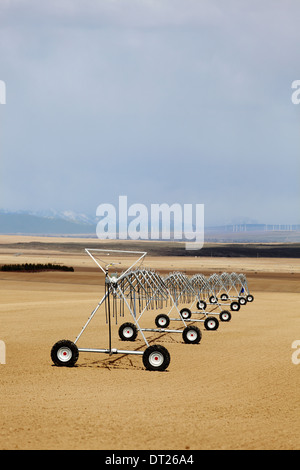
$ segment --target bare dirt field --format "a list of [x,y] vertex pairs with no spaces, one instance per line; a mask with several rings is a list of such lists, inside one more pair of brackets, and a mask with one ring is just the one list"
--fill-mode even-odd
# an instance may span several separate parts
[[[300,339],[300,259],[286,258],[247,258],[147,256],[145,265],[163,273],[179,270],[191,273],[237,272],[246,274],[250,290],[256,299],[232,314],[230,323],[221,322],[217,331],[206,331],[201,323],[202,339],[198,345],[184,344],[181,334],[147,333],[148,342],[164,345],[169,351],[172,359],[165,372],[146,371],[140,356],[95,354],[81,352],[76,367],[70,368],[54,366],[49,355],[53,344],[60,339],[74,340],[104,292],[103,276],[84,251],[65,252],[56,248],[57,239],[48,239],[54,249],[13,247],[23,237],[0,237],[0,265],[11,263],[61,263],[75,268],[74,272],[0,272],[1,303],[0,308],[0,339],[6,346],[5,364],[0,364],[1,415],[0,449],[71,449],[140,450],[230,449],[300,449],[300,366],[292,362],[293,342]],[[80,340],[81,347],[107,348],[107,329],[104,310],[100,309]],[[125,349],[143,348],[143,342],[140,336],[130,346],[119,340],[117,331],[122,322],[131,318],[113,318],[113,347]],[[145,326],[154,326],[155,311],[146,315]]]

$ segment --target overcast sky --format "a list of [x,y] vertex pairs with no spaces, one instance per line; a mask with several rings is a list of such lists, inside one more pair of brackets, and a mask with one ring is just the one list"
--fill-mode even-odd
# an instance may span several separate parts
[[205,204],[205,224],[228,223],[239,220],[267,223],[300,223],[300,106],[292,103],[292,82],[300,78],[300,4],[299,0],[42,0],[0,0],[0,79],[6,82],[6,105],[0,105],[0,167],[1,191],[0,208],[14,210],[70,210],[95,214],[98,204],[105,203],[118,204],[118,195],[127,195],[129,204],[142,203],[148,206],[153,203]]

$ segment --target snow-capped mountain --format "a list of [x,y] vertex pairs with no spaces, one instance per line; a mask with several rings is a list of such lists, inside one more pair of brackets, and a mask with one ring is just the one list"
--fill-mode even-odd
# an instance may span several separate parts
[[11,211],[11,210],[0,209],[0,214],[27,215],[50,219],[61,219],[67,221],[75,222],[83,224],[94,225],[97,221],[96,217],[94,216],[82,213],[78,213],[71,210],[57,211],[59,210],[52,209],[36,211],[26,210]]
[[96,236],[96,223],[95,219],[84,214],[78,214],[72,211],[58,211],[54,210],[40,211],[30,211],[22,210],[16,211],[4,210],[0,210],[0,234],[30,234],[53,235],[63,235],[67,234],[72,235],[83,234]]

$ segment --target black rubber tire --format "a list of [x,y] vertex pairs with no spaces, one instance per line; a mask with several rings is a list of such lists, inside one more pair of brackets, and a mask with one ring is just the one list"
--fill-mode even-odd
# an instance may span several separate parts
[[238,311],[240,310],[240,306],[239,302],[235,302],[235,301],[231,303],[230,308],[233,311]]
[[244,297],[239,297],[238,301],[240,305],[246,305],[247,301],[248,300]]
[[225,322],[229,322],[231,320],[231,316],[232,317],[230,312],[225,310],[226,311],[222,311],[219,316],[220,320],[220,321]]
[[190,318],[191,318],[192,313],[191,312],[188,308],[184,308],[180,310],[180,313],[183,319],[186,320]]
[[73,367],[77,361],[79,356],[79,352],[77,347],[72,341],[66,340],[61,340],[54,344],[51,350],[51,358],[53,362],[56,366],[63,367]]
[[219,322],[217,318],[213,317],[207,317],[204,321],[204,325],[205,329],[209,331],[213,331],[217,330],[219,326]]
[[170,321],[169,317],[165,314],[159,314],[155,319],[155,323],[158,328],[167,328],[169,326],[170,322]]
[[143,363],[146,369],[152,371],[162,371],[166,370],[170,363],[170,355],[168,351],[164,346],[158,345],[152,345],[147,347],[143,354]]
[[216,296],[212,295],[209,299],[210,303],[215,304],[218,302],[218,298]]
[[201,341],[202,335],[202,334],[199,328],[195,326],[190,326],[192,325],[188,326],[184,329],[182,334],[183,340],[186,344],[197,344]]
[[135,341],[136,337],[137,339],[138,332],[137,327],[132,323],[128,322],[123,324],[122,324],[119,329],[119,336],[122,341]]
[[253,302],[254,300],[254,296],[249,294],[248,296],[247,294],[247,302]]
[[207,306],[206,302],[202,300],[198,301],[196,305],[199,310],[205,310]]
[[224,294],[221,294],[220,299],[223,301],[228,300],[228,295],[226,293],[222,293]]

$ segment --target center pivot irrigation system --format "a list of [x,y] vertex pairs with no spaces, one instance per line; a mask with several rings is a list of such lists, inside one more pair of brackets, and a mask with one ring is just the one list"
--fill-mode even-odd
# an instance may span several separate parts
[[[192,307],[198,298],[197,292],[190,278],[185,274],[181,272],[173,272],[166,277],[165,282],[172,295],[175,300],[175,305],[185,304],[185,307],[180,310],[180,318],[170,318],[169,316],[173,310],[173,306],[170,310],[167,315],[170,321],[177,321],[183,318],[185,322],[203,322],[206,330],[216,330],[219,325],[218,319],[208,315],[206,311],[201,312],[202,316],[200,319],[191,318],[191,311],[186,306],[187,303]],[[175,309],[178,311],[178,308]]]
[[[253,301],[254,297],[250,294],[245,275],[230,274],[224,273],[220,276],[216,274],[207,278],[201,274],[190,277],[181,272],[171,273],[164,278],[158,273],[151,269],[140,268],[147,252],[95,249],[85,249],[86,252],[105,275],[104,295],[91,313],[87,321],[74,341],[66,340],[61,340],[54,344],[51,350],[51,357],[54,364],[58,366],[72,367],[76,364],[80,352],[93,353],[132,355],[141,355],[146,370],[159,371],[166,370],[170,362],[170,354],[164,346],[157,344],[150,345],[145,336],[144,332],[164,333],[181,333],[185,344],[198,344],[202,337],[201,331],[194,323],[203,321],[206,329],[211,330],[217,329],[219,324],[217,318],[208,315],[206,311],[207,302],[214,307],[218,306],[222,309],[223,302],[231,302],[231,310],[239,310],[240,306]],[[78,347],[77,343],[102,305],[104,306],[105,316],[108,332],[108,348],[86,348]],[[112,327],[113,317],[117,325],[117,317],[125,317],[125,312],[129,312],[132,321],[123,323],[118,330],[120,341],[134,341],[140,332],[145,345],[134,350],[120,349],[112,347]],[[116,265],[120,265],[121,261],[108,263],[102,259],[105,254],[127,259],[134,255],[135,262],[129,261],[131,265],[120,273],[109,273],[109,268]],[[156,328],[142,328],[139,323],[147,311],[161,309],[169,307],[168,313],[156,315],[155,322]],[[196,301],[199,311],[193,312],[188,308],[179,309],[179,304],[189,304],[193,306]],[[181,321],[182,329],[167,329],[171,321]],[[229,312],[223,311],[219,313],[221,321],[229,321],[231,317]],[[200,319],[190,318],[192,313],[199,313],[203,315]],[[179,317],[173,318],[169,317],[172,311],[176,311]],[[222,305],[217,298],[220,294]],[[194,322],[187,327],[187,322]],[[216,315],[215,311],[208,314]],[[239,307],[234,308],[235,304]]]
[[238,311],[243,304],[244,306],[247,302],[251,302],[255,299],[250,293],[245,274],[227,273],[225,272],[220,275],[216,273],[207,278],[201,274],[194,277],[194,281],[198,282],[199,291],[199,295],[202,295],[202,299],[197,307],[206,309],[207,304],[214,305],[224,305],[224,302],[230,306],[231,311]]
[[[130,304],[128,297],[124,292],[124,285],[130,284],[132,268],[137,264],[142,262],[147,253],[141,252],[114,250],[88,249],[84,249],[105,275],[105,293],[91,314],[81,331],[73,342],[69,340],[60,340],[52,347],[51,354],[51,358],[55,365],[71,367],[75,365],[79,356],[79,352],[103,353],[108,355],[119,354],[124,354],[141,355],[146,369],[151,370],[165,370],[168,366],[170,362],[170,355],[168,351],[164,346],[158,345],[152,345],[150,346],[136,318],[135,312]],[[141,333],[146,347],[144,351],[136,350],[125,350],[112,347],[112,316],[122,315],[125,304],[132,317],[134,327]],[[78,348],[77,343],[99,309],[104,304],[105,308],[106,322],[108,326],[108,348]],[[109,275],[109,267],[118,263],[109,263],[103,267],[91,252],[133,255],[137,255],[138,259],[124,272],[120,275],[115,274]],[[148,293],[146,289],[142,289],[139,301],[144,300]],[[116,310],[116,304],[118,300],[121,307],[118,313]],[[134,290],[136,298],[139,294],[138,290]]]
[[[191,318],[192,314],[198,314],[202,315],[202,319],[197,321],[204,321],[205,328],[208,330],[216,330],[219,325],[218,320],[212,316],[208,317],[208,315],[218,316],[222,322],[227,322],[231,320],[231,315],[230,311],[236,312],[244,305],[248,302],[253,302],[254,296],[250,293],[245,274],[225,273],[219,274],[215,273],[208,277],[202,274],[194,274],[188,281],[191,285],[194,292],[194,298],[189,306],[182,309],[181,314],[186,320]],[[198,310],[194,311],[191,310],[195,305]],[[229,310],[223,310],[224,307],[231,309]],[[210,311],[206,310],[209,305]],[[190,321],[196,321],[194,318]]]
[[[174,309],[178,311],[179,316],[178,320],[182,323],[184,329],[168,329],[171,320],[167,314],[160,314],[155,319],[156,328],[140,328],[140,332],[169,333],[181,333],[184,342],[188,344],[196,344],[200,342],[202,336],[200,330],[195,326],[187,326],[186,322],[178,309],[177,304],[174,299],[163,278],[157,272],[150,270],[137,270],[129,272],[122,280],[120,287],[124,296],[130,299],[130,306],[134,316],[139,315],[136,320],[140,326],[141,319],[148,310],[163,308],[171,305],[170,311]],[[119,336],[124,341],[134,341],[138,334],[138,330],[134,324],[130,323],[124,323],[119,330]],[[136,297],[140,300],[137,306]]]

